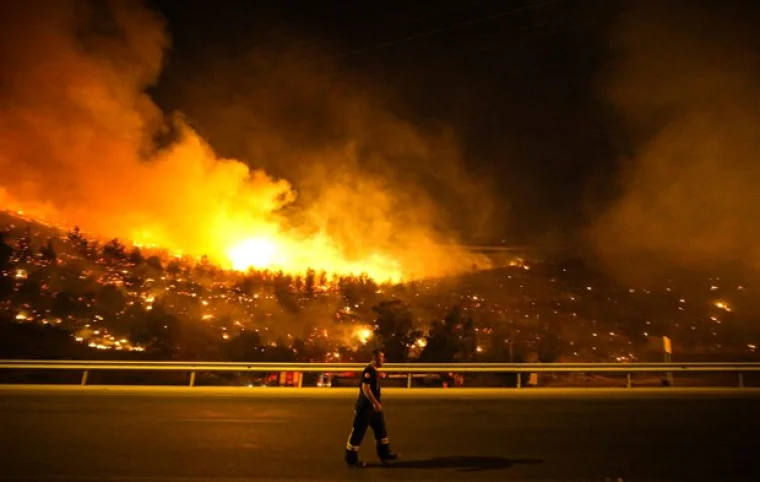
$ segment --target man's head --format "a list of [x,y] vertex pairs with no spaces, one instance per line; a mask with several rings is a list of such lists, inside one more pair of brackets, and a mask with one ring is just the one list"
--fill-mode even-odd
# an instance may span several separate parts
[[383,351],[379,349],[376,349],[372,351],[372,356],[371,361],[377,368],[382,367],[385,361],[385,356]]

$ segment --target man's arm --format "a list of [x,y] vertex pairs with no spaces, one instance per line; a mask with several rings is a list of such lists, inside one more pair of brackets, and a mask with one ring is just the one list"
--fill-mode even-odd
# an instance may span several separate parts
[[381,411],[382,407],[380,403],[376,398],[372,390],[371,384],[376,384],[378,375],[377,371],[368,367],[364,372],[363,375],[361,387],[362,394],[369,400],[376,412],[377,411]]
[[362,392],[365,396],[371,403],[376,412],[382,411],[382,407],[379,401],[375,397],[368,383],[362,383]]

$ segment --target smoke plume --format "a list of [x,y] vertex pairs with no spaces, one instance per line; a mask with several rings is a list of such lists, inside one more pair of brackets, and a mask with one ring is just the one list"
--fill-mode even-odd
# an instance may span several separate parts
[[[454,196],[459,216],[485,212],[484,189],[469,179],[460,167],[454,138],[443,129],[425,133],[396,117],[366,93],[342,91],[339,86],[317,82],[285,59],[248,57],[237,63],[240,73],[209,83],[187,80],[196,89],[186,96],[205,117],[198,123],[213,124],[211,143],[246,155],[247,162],[222,157],[177,113],[167,117],[145,92],[159,81],[169,40],[163,18],[138,3],[126,1],[96,2],[41,2],[7,4],[0,27],[0,165],[0,201],[4,207],[42,215],[59,224],[76,225],[96,235],[150,244],[195,256],[206,254],[223,265],[284,268],[287,272],[311,267],[336,272],[367,272],[380,278],[435,276],[484,262],[442,245],[454,239],[447,236],[447,210],[438,208],[430,193]],[[234,101],[223,102],[222,92],[235,92]],[[422,185],[423,178],[433,178],[430,188]]]
[[622,116],[631,148],[621,148],[621,196],[595,223],[590,232],[596,250],[608,265],[624,276],[640,278],[675,268],[716,268],[741,265],[756,268],[760,260],[757,241],[760,236],[760,191],[756,188],[760,175],[760,92],[757,88],[760,73],[757,38],[750,20],[728,2],[720,6],[713,2],[657,2],[655,7],[630,12],[618,32],[613,43],[616,60],[610,68],[605,93]]

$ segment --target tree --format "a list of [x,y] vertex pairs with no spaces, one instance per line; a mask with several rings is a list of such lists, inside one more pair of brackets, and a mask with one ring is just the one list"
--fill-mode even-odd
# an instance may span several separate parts
[[305,281],[305,287],[306,297],[313,298],[315,293],[316,279],[316,274],[314,270],[308,269],[306,274]]
[[44,261],[50,264],[55,264],[57,260],[57,254],[54,247],[52,239],[49,239],[47,243],[40,251],[41,256]]
[[281,272],[279,272],[274,279],[274,293],[277,300],[283,307],[285,309],[293,313],[300,311],[300,307],[296,298],[291,288],[292,277]]
[[188,319],[186,318],[182,320],[182,328],[179,333],[173,358],[184,360],[219,360],[222,356],[222,343],[228,343],[223,341],[221,331],[217,326],[213,326],[203,322],[199,319]]
[[31,243],[31,229],[28,225],[24,231],[17,244],[19,254],[18,259],[23,262],[28,262],[33,258],[34,254],[33,249]]
[[261,337],[256,331],[243,331],[237,336],[231,339],[225,347],[224,352],[227,359],[237,362],[257,362],[262,360],[263,356],[263,350]]
[[269,346],[265,348],[264,354],[266,361],[273,362],[294,362],[296,357],[295,354],[291,348],[289,348],[283,344],[278,344],[275,346]]
[[24,304],[33,306],[37,309],[41,308],[42,301],[41,290],[41,283],[36,279],[28,278],[19,285],[14,297],[14,302],[20,305]]
[[6,232],[0,232],[0,301],[4,300],[13,290],[13,282],[10,276],[10,271],[12,268],[12,264],[13,248],[6,242],[5,238]]
[[[159,257],[154,255],[147,258],[146,262],[147,266],[152,268],[159,272],[163,272],[163,267],[161,261]],[[176,274],[180,272],[180,268],[179,264],[175,259],[169,263],[167,267],[167,271],[171,274]],[[176,267],[176,271],[169,268]]]
[[68,238],[74,248],[78,251],[83,255],[87,255],[89,251],[88,241],[83,235],[79,227],[75,226],[68,234]]
[[13,249],[6,241],[7,232],[0,232],[0,271],[4,271],[11,268],[11,262],[13,254]]
[[135,266],[139,266],[142,265],[145,261],[145,259],[142,254],[139,248],[135,247],[131,252],[129,256],[129,262]]
[[375,324],[376,328],[374,333],[377,339],[382,343],[382,347],[386,354],[386,358],[391,362],[403,362],[407,360],[410,346],[421,336],[421,332],[415,328],[416,320],[409,306],[397,299],[382,302],[372,308],[376,315]]
[[176,346],[179,339],[181,326],[178,318],[167,311],[161,303],[159,302],[153,304],[152,310],[147,312],[147,314],[136,321],[131,330],[130,337],[134,342],[149,348],[163,358],[170,358],[176,350]]
[[81,314],[82,312],[81,307],[78,303],[74,294],[67,290],[65,290],[55,294],[51,310],[51,314],[56,317],[63,319]]
[[319,286],[324,287],[328,285],[327,274],[326,270],[322,270],[319,275],[318,284]]
[[96,302],[97,310],[103,314],[108,319],[114,317],[125,309],[127,301],[120,289],[112,285],[105,286],[97,292],[95,302]]
[[118,262],[127,259],[126,250],[125,246],[116,238],[115,238],[110,241],[104,245],[103,250],[103,256],[110,261],[114,261]]
[[476,341],[473,320],[468,316],[464,316],[460,308],[456,305],[442,321],[433,322],[427,338],[427,344],[420,357],[420,361],[427,362],[437,362],[446,363],[471,361],[476,351]]
[[548,332],[544,334],[538,347],[538,358],[541,363],[553,363],[557,362],[564,352],[562,340],[554,333]]

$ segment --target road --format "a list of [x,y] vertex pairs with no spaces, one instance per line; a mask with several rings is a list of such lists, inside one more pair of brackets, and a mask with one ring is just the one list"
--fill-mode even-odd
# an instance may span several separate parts
[[[403,460],[394,466],[348,469],[342,464],[343,449],[350,427],[355,390],[302,389],[111,388],[87,387],[42,388],[0,387],[0,481],[51,481],[100,480],[134,482],[292,480],[316,481],[429,480],[543,480],[547,481],[604,480],[644,481],[665,480],[760,480],[760,390],[712,390],[690,389],[590,390],[538,389],[491,391],[465,390],[385,390],[385,412],[394,449],[403,454]],[[371,435],[365,441],[361,455],[369,461],[375,460]]]

